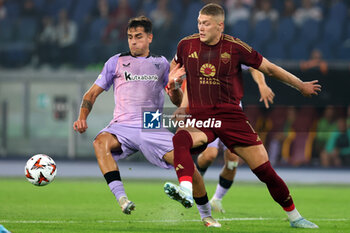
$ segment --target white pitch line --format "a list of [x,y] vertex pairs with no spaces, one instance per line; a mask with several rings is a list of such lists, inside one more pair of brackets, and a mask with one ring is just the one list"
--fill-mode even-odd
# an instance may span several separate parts
[[[12,223],[33,224],[41,223],[44,224],[73,224],[86,223],[88,221],[61,220],[56,220],[58,221],[52,220],[12,220],[0,219],[0,223]],[[124,223],[128,222],[139,223],[152,223],[185,222],[198,222],[202,221],[198,219],[178,220],[172,220],[168,219],[170,220],[97,220],[94,222],[99,223]],[[226,218],[216,219],[219,221],[264,221],[275,220],[273,221],[280,220],[286,220],[282,218],[265,218],[259,217],[261,218]],[[318,219],[311,219],[309,220],[318,221],[339,221],[337,222],[346,221],[350,221],[350,219],[343,218],[337,219],[333,219],[322,218]]]
[[[273,219],[274,218],[263,218],[259,217],[261,218],[229,218],[231,219],[226,218],[220,219],[216,219],[219,221],[258,221],[275,220],[281,220],[277,218]],[[183,220],[136,220],[132,222],[148,223],[147,222],[153,223],[158,222],[162,223],[165,222],[198,222],[202,221],[199,219],[193,220],[195,219],[185,219]],[[98,223],[113,223],[124,222],[126,221],[118,220],[99,220]]]
[[[72,220],[68,221],[62,220],[0,220],[0,223],[39,223],[52,224],[73,223],[87,223],[83,221],[76,221]],[[181,222],[199,222],[202,220],[198,219],[193,219],[175,220],[167,219],[169,220],[164,219],[166,220],[134,220],[131,222],[140,223],[154,223]],[[218,219],[216,220],[223,221],[258,221],[277,220],[282,220],[278,218],[265,218],[259,217],[261,218],[226,218]],[[97,220],[94,222],[99,223],[117,223],[130,222],[130,220]]]

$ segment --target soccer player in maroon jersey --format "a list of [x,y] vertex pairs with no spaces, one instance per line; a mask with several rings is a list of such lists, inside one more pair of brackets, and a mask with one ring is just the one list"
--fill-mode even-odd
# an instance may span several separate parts
[[[293,87],[306,97],[310,97],[322,90],[317,80],[309,82],[304,82],[289,72],[269,61],[245,43],[237,38],[223,34],[225,17],[223,8],[219,5],[210,3],[206,5],[199,11],[198,24],[199,33],[185,38],[179,42],[176,55],[172,63],[172,67],[181,65],[186,69],[187,87],[181,105],[176,114],[185,114],[186,107],[190,115],[183,127],[179,129],[173,138],[174,150],[174,163],[180,186],[167,182],[164,187],[165,192],[172,198],[178,201],[192,198],[192,176],[195,168],[191,155],[191,149],[202,149],[216,138],[220,138],[227,148],[239,155],[249,166],[253,172],[261,181],[265,183],[272,197],[285,211],[292,227],[303,228],[318,228],[317,225],[303,218],[296,209],[294,203],[287,186],[274,170],[270,164],[266,150],[257,134],[249,123],[239,104],[243,94],[243,84],[241,72],[241,64],[252,67]],[[169,80],[168,86],[170,89],[175,88],[177,80]]]
[[[207,169],[217,157],[220,148],[222,148],[224,155],[224,165],[220,173],[219,177],[219,181],[216,187],[216,190],[210,201],[210,205],[212,210],[217,212],[226,213],[222,205],[222,200],[229,190],[234,182],[234,180],[239,161],[239,157],[234,153],[232,153],[218,138],[207,145],[207,148],[200,154],[199,154],[195,163],[198,170],[203,177]],[[265,77],[263,73],[253,68],[242,65],[242,70],[249,70],[250,73],[257,85],[261,96],[259,100],[260,102],[264,102],[266,108],[269,109],[269,101],[272,105],[274,96],[274,94],[270,87],[265,83]]]

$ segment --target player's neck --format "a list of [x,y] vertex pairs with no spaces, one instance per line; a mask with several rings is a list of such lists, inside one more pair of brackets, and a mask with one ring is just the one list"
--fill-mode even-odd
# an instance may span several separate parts
[[134,54],[131,52],[130,51],[131,56],[138,58],[136,57],[140,57],[143,58],[141,57],[145,58],[149,56],[150,54],[150,50],[145,51],[144,53],[140,54]]

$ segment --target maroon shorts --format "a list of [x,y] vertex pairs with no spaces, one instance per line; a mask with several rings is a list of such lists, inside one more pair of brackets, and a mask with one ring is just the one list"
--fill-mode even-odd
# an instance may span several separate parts
[[234,106],[230,105],[229,107],[220,107],[212,108],[203,112],[191,112],[192,119],[200,120],[204,121],[210,118],[215,119],[215,121],[221,121],[221,127],[207,127],[209,128],[201,127],[195,127],[207,135],[208,139],[208,143],[213,141],[218,137],[231,152],[234,152],[233,148],[238,145],[243,146],[260,145],[262,143],[258,135],[250,124],[248,120],[240,106]]

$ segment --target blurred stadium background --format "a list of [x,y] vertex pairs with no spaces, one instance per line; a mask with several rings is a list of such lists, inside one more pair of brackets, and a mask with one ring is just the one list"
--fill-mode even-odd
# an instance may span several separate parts
[[[206,1],[184,0],[179,1],[151,0],[0,0],[0,162],[6,167],[7,161],[24,161],[34,154],[45,153],[57,160],[95,161],[92,141],[98,131],[108,124],[112,116],[114,103],[111,92],[103,94],[97,101],[88,120],[89,130],[83,135],[74,134],[71,126],[77,116],[82,95],[94,81],[108,58],[114,54],[128,50],[125,29],[127,21],[131,17],[143,14],[151,18],[154,24],[154,39],[151,52],[163,55],[171,60],[175,53],[178,41],[183,37],[196,32],[198,10],[207,2],[217,2],[226,7],[226,23],[225,32],[241,39],[251,45],[266,57],[305,80],[318,79],[323,86],[321,95],[310,99],[303,98],[297,91],[267,77],[267,82],[276,94],[275,102],[268,111],[258,102],[259,96],[258,88],[246,73],[244,108],[250,120],[264,142],[276,167],[337,168],[348,171],[350,166],[350,79],[350,2],[343,0],[238,0]],[[129,157],[127,163],[146,163],[141,155]],[[214,165],[218,167],[223,164],[223,156],[219,156]],[[167,100],[165,106],[171,108],[171,103]]]

